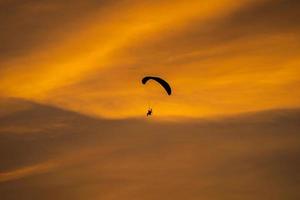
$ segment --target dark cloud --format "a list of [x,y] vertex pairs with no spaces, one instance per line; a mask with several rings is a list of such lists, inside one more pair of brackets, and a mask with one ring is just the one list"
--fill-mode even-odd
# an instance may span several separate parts
[[[264,199],[268,198],[277,199],[298,199],[300,195],[298,190],[299,184],[299,122],[299,110],[282,110],[248,114],[230,118],[210,120],[194,120],[177,123],[171,122],[155,122],[138,119],[124,120],[108,120],[96,119],[53,107],[33,103],[30,109],[1,117],[0,148],[1,158],[0,189],[1,199],[80,199],[95,198],[108,199],[112,198],[133,199],[163,199],[167,198],[178,199],[186,198],[191,199]],[[21,177],[13,176],[7,180],[1,179],[4,172],[11,172],[40,163],[47,163],[50,159],[58,165],[44,172],[33,170]],[[29,132],[19,133],[20,126],[25,130],[38,127],[39,132]],[[19,100],[14,100],[16,104],[24,104]],[[10,131],[2,131],[11,126]],[[54,126],[58,124],[64,124],[64,126]]]
[[55,1],[47,0],[38,1],[34,0],[17,1],[14,0],[10,1],[5,1],[0,3],[0,25],[1,29],[0,34],[0,59],[6,59],[17,56],[22,56],[24,53],[27,54],[31,51],[35,50],[39,50],[45,45],[56,45],[59,37],[68,35],[72,32],[78,31],[78,27],[81,21],[95,12],[106,12],[107,8],[111,3],[102,0],[96,1],[72,1],[66,0],[62,1],[54,0]]
[[[254,53],[259,54],[267,54],[281,50],[276,49],[285,48],[281,45],[277,46],[264,46],[263,43],[254,47],[249,47],[249,42],[259,40],[266,41],[270,38],[276,36],[280,38],[290,37],[299,39],[296,35],[299,35],[300,26],[298,22],[300,21],[300,2],[296,0],[275,0],[255,3],[250,6],[245,6],[226,16],[220,16],[216,14],[217,17],[205,22],[195,19],[188,25],[180,28],[176,27],[166,27],[164,32],[160,37],[150,38],[140,48],[137,43],[135,46],[130,47],[129,55],[137,55],[136,57],[144,62],[149,67],[156,65],[160,67],[162,65],[171,67],[176,63],[180,62],[185,64],[197,60],[204,60],[222,56],[225,57],[235,56],[239,54],[246,54],[250,55]],[[212,48],[221,48],[227,44],[233,43],[240,40],[249,41],[244,47],[238,47],[229,51],[212,54],[205,52]],[[297,54],[297,51],[294,50],[300,47],[295,44],[286,44],[290,48],[285,50],[293,54]],[[178,55],[190,54],[198,51],[200,53],[195,55],[186,57],[181,61],[175,58]],[[283,36],[288,33],[290,36]]]

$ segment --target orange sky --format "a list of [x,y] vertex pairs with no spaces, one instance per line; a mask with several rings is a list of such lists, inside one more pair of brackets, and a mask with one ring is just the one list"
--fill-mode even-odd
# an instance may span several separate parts
[[[300,199],[300,159],[300,11],[300,0],[97,0],[0,0],[0,200],[28,199],[59,200],[128,199],[132,200],[187,199],[215,200],[230,199],[252,200],[257,199],[287,200]],[[153,82],[143,85],[140,80],[146,75],[160,76],[169,82],[173,90],[172,96],[168,96],[159,85]],[[149,105],[154,113],[152,117],[145,117]]]
[[[45,1],[41,2],[29,1],[23,4],[12,1],[1,1],[1,25],[5,31],[0,33],[1,42],[0,57],[0,96],[24,98],[96,116],[112,118],[121,118],[143,116],[150,101],[157,116],[203,117],[229,115],[243,112],[282,108],[300,107],[300,94],[299,90],[300,78],[300,39],[297,7],[288,2],[265,0],[255,1],[251,0],[169,1],[129,1],[107,2],[83,1],[76,1],[71,5],[66,1]],[[154,84],[143,86],[139,82],[144,75],[158,75],[168,80],[173,88],[174,94],[168,98],[159,87]]]

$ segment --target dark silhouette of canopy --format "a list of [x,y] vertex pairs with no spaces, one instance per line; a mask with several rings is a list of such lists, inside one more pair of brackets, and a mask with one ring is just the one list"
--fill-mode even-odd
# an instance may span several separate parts
[[168,95],[171,95],[172,91],[170,86],[166,81],[161,78],[152,76],[147,76],[142,79],[142,83],[145,84],[150,80],[153,80],[157,82],[164,88]]

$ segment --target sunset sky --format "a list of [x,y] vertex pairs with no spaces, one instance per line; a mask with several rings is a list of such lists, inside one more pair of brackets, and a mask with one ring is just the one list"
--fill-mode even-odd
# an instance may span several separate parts
[[[300,0],[0,0],[0,200],[209,200],[300,200]],[[150,80],[145,86],[140,82],[146,75],[163,77],[172,86],[172,95],[168,96],[161,86]],[[153,110],[153,115],[147,118],[146,113],[150,106]]]
[[[157,116],[202,117],[220,116],[271,109],[300,107],[300,38],[299,11],[300,5],[297,0],[213,0],[205,1],[194,0],[184,1],[157,1],[149,0],[139,1],[131,0],[111,1],[89,0],[85,1],[49,0],[38,1],[30,0],[23,1],[1,0],[0,5],[0,96],[26,99],[94,116],[106,118],[122,118],[143,116],[150,101]],[[156,84],[144,86],[139,82],[144,75],[160,75],[171,83],[174,93],[168,98]]]

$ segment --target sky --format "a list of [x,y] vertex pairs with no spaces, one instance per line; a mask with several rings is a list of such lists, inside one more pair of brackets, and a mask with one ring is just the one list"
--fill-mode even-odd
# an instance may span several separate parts
[[[0,200],[98,200],[161,200],[171,199],[204,200],[266,200],[300,200],[300,89],[300,0],[114,0],[0,0]],[[144,86],[140,81],[147,75],[163,77],[171,85],[173,93],[169,97],[160,85],[151,81]],[[153,108],[153,116],[145,117],[149,107]]]
[[[36,1],[32,0],[17,1],[13,0],[0,0],[0,98],[13,97],[50,105],[92,116],[114,119],[137,117],[143,116],[149,106],[153,107],[155,114],[160,117],[177,117],[196,118],[233,115],[248,112],[286,108],[296,108],[300,106],[299,82],[300,78],[299,55],[300,51],[299,16],[300,3],[296,0],[220,0],[200,1],[196,0],[182,1],[143,1],[127,0],[113,1],[89,0],[85,1],[51,0]],[[169,82],[173,89],[173,95],[168,98],[158,85],[151,83],[145,86],[141,84],[141,79],[146,75],[161,76]]]

